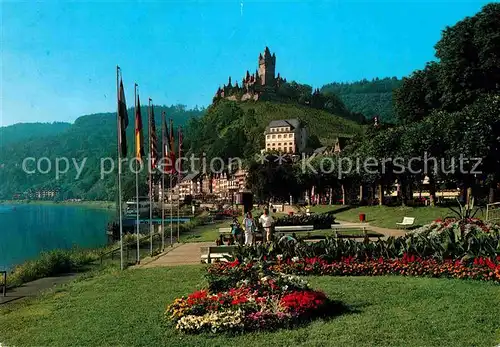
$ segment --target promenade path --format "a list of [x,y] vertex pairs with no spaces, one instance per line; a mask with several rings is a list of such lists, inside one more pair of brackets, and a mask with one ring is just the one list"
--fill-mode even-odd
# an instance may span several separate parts
[[406,233],[406,231],[399,229],[393,229],[383,228],[375,226],[370,225],[370,223],[354,223],[343,221],[336,220],[340,225],[345,224],[354,224],[365,225],[369,231],[371,231],[379,233],[384,235],[385,236],[380,238],[385,239],[391,236],[397,237],[398,236],[404,236]]
[[187,243],[175,244],[172,249],[167,249],[164,253],[152,258],[147,258],[141,261],[141,264],[131,268],[144,268],[159,267],[183,265],[187,265],[200,264],[200,247],[214,246],[214,242],[194,242],[192,243]]
[[[170,266],[185,265],[200,264],[200,247],[214,246],[214,242],[194,242],[192,243],[187,243],[175,244],[173,248],[167,249],[164,253],[152,258],[147,258],[142,261],[140,265],[135,266],[132,268],[145,268]],[[385,235],[380,239],[386,239],[391,236],[397,237],[398,236],[403,236],[407,233],[404,230],[390,229],[372,226],[368,223],[363,223],[369,230]],[[356,224],[363,225],[360,223],[351,223],[342,221],[338,221],[339,224]],[[369,238],[372,240],[376,240],[379,238]]]
[[63,284],[68,282],[76,278],[79,274],[67,274],[58,276],[42,278],[34,281],[28,282],[18,287],[8,289],[5,298],[0,293],[0,305],[9,302],[22,299],[24,298],[37,296],[41,292],[52,288],[55,286]]

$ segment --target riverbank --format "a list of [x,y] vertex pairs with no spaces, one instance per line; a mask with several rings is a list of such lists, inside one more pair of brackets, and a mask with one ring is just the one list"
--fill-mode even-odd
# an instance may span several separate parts
[[113,201],[63,201],[59,202],[55,201],[35,200],[0,200],[0,204],[19,205],[25,204],[38,205],[50,205],[73,206],[79,206],[88,208],[110,209],[108,210],[116,209],[116,203]]

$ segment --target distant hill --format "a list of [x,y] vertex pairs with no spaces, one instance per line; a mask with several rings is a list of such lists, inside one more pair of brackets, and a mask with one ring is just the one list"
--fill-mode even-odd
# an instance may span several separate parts
[[0,127],[0,147],[13,143],[31,139],[55,135],[57,135],[71,127],[71,123],[61,122],[55,122],[51,123],[20,123],[8,126]]
[[[60,189],[59,199],[82,198],[93,200],[113,200],[116,195],[116,174],[108,174],[101,180],[100,173],[101,159],[106,158],[116,159],[116,113],[101,113],[79,117],[73,124],[65,124],[59,132],[54,131],[50,136],[47,131],[40,137],[35,131],[30,136],[20,133],[26,130],[29,124],[19,127],[10,135],[13,140],[1,148],[0,157],[0,198],[9,198],[15,193],[22,193],[29,189],[54,188]],[[248,158],[259,152],[264,144],[264,129],[271,120],[298,118],[306,123],[310,134],[310,146],[314,148],[324,144],[329,144],[337,136],[350,136],[358,134],[363,131],[363,126],[356,122],[320,109],[294,103],[282,103],[270,101],[247,101],[243,102],[220,100],[205,110],[189,110],[181,106],[164,107],[154,107],[158,138],[161,138],[161,112],[165,111],[168,118],[172,118],[176,129],[179,124],[184,126],[183,150],[185,154],[206,154],[208,158],[219,157],[226,158],[233,157]],[[52,170],[46,174],[26,174],[22,168],[23,160],[28,157],[39,158],[46,157],[51,160]],[[61,174],[60,178],[55,177],[55,159],[63,157],[80,164],[85,160],[84,169],[79,178],[75,179],[77,172],[72,161],[67,173]],[[135,175],[128,170],[124,170],[123,183],[126,198],[135,195]],[[127,130],[129,159],[133,158],[134,146],[134,110],[129,108],[129,126]],[[143,106],[144,145],[147,153],[147,108]],[[145,177],[141,177],[141,194],[146,193]],[[45,162],[41,169],[47,168]],[[29,169],[34,167],[32,162]]]
[[322,93],[334,93],[342,100],[349,111],[357,113],[362,113],[368,120],[375,116],[379,116],[381,121],[389,123],[396,123],[396,118],[394,112],[393,105],[392,92],[401,85],[402,81],[396,77],[380,79],[376,78],[370,81],[366,79],[350,83],[331,83],[325,85],[320,89]]
[[[0,198],[10,198],[13,193],[23,192],[30,188],[59,188],[65,193],[61,198],[83,197],[87,199],[104,200],[114,200],[116,185],[116,175],[109,175],[104,180],[100,180],[100,158],[116,158],[117,146],[116,123],[116,113],[102,113],[79,117],[73,124],[67,125],[65,129],[56,134],[39,136],[35,132],[28,136],[19,133],[30,127],[30,123],[19,127],[11,126],[18,131],[12,133],[11,138],[19,140],[2,146],[0,153]],[[86,158],[85,168],[80,178],[75,180],[76,171],[73,167],[57,180],[53,170],[47,174],[26,174],[22,169],[23,160],[28,157],[40,158],[45,157],[50,158],[53,168],[57,157],[65,157],[71,160],[75,160],[79,163]],[[172,118],[175,126],[184,125],[190,117],[199,117],[206,111],[197,109],[189,110],[182,106],[155,106],[154,111],[158,134],[160,139],[161,119],[161,114],[164,110],[168,118]],[[129,125],[127,131],[129,158],[134,151],[134,109],[128,109]],[[142,108],[145,144],[147,147],[147,107]]]

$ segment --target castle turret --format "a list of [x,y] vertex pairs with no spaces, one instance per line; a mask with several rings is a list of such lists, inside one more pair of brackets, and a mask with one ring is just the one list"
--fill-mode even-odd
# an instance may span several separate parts
[[271,55],[268,47],[266,47],[263,56],[261,53],[259,56],[259,64],[258,75],[260,79],[260,84],[264,86],[273,86],[275,83],[275,70],[276,58],[275,54]]

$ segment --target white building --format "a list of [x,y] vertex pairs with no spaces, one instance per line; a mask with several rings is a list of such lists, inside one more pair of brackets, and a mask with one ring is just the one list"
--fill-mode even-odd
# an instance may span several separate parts
[[270,122],[265,131],[265,151],[270,151],[274,150],[279,152],[288,153],[299,153],[305,151],[307,140],[307,130],[298,119],[291,119],[287,120],[276,120]]

